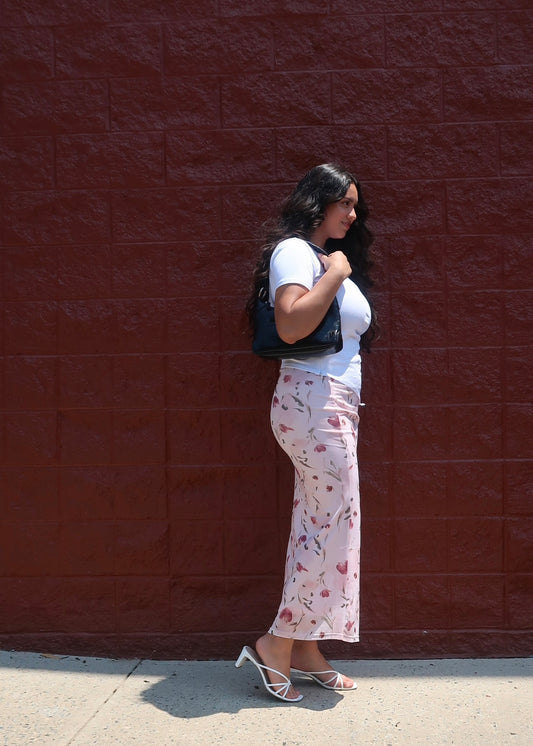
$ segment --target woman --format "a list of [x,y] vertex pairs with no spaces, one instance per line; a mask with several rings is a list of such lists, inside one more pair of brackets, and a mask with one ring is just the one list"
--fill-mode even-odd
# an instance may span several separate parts
[[351,679],[331,669],[319,649],[318,640],[333,639],[356,642],[359,634],[359,561],[360,533],[358,473],[356,452],[361,380],[360,346],[368,350],[375,331],[375,318],[365,294],[370,286],[368,250],[373,238],[365,223],[368,214],[359,183],[349,172],[333,164],[323,164],[308,171],[285,203],[279,219],[266,244],[254,275],[254,288],[247,307],[252,321],[256,298],[267,277],[279,336],[290,344],[313,332],[336,296],[340,306],[343,346],[340,352],[312,357],[283,360],[272,402],[271,423],[275,437],[295,466],[295,487],[291,530],[286,561],[284,589],[278,613],[268,633],[257,639],[255,650],[245,645],[236,663],[239,668],[248,659],[257,666],[268,692],[282,700],[295,702],[303,698],[290,683],[290,669],[306,675],[327,689],[350,690],[357,688]]

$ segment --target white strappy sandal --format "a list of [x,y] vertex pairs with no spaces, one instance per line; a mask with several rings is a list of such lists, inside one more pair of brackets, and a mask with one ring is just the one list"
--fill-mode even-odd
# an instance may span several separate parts
[[[291,683],[290,679],[280,672],[263,664],[254,650],[248,646],[244,646],[234,666],[240,668],[247,659],[256,666],[262,678],[266,690],[275,697],[286,702],[298,702],[304,697],[301,694],[293,698],[287,696]],[[267,670],[283,678],[286,682],[274,684],[270,682],[265,674]]]
[[[305,671],[293,668],[292,670],[296,673],[309,677],[325,689],[341,691],[353,691],[358,687],[355,681],[352,686],[344,686],[342,676],[339,672],[332,670],[313,672]],[[321,680],[319,677],[327,674],[332,674],[326,681]]]

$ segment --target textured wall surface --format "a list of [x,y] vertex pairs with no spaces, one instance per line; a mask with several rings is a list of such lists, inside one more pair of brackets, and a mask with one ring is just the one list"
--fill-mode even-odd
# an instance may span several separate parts
[[320,161],[339,160],[356,172],[366,189],[375,241],[375,295],[384,335],[365,361],[360,447],[363,514],[362,643],[333,649],[340,656],[526,655],[533,651],[533,441],[531,425],[533,14],[531,0],[53,0],[2,0],[0,175],[1,221],[0,646],[11,648],[162,657],[230,656],[269,624],[277,608],[291,501],[291,469],[269,433],[268,408],[277,366],[251,357],[242,311],[262,225],[303,172]]

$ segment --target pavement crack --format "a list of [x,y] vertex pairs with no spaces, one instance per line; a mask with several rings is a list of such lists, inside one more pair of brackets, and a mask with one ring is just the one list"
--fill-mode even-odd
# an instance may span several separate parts
[[65,746],[70,746],[76,742],[76,740],[107,704],[111,701],[118,691],[143,662],[143,659],[138,659],[131,669],[125,674],[121,680],[108,696],[97,706],[95,710],[79,728],[76,732],[65,744]]

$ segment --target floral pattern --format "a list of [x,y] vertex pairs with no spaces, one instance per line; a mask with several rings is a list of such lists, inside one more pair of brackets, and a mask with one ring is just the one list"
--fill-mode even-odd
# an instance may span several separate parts
[[356,392],[330,378],[295,369],[285,369],[281,373],[272,401],[271,414],[272,429],[279,444],[289,456],[295,468],[295,484],[291,531],[287,552],[283,593],[278,613],[270,631],[278,636],[296,639],[336,639],[355,643],[359,638],[359,580],[360,546],[359,487],[357,457],[358,410],[359,398]]

